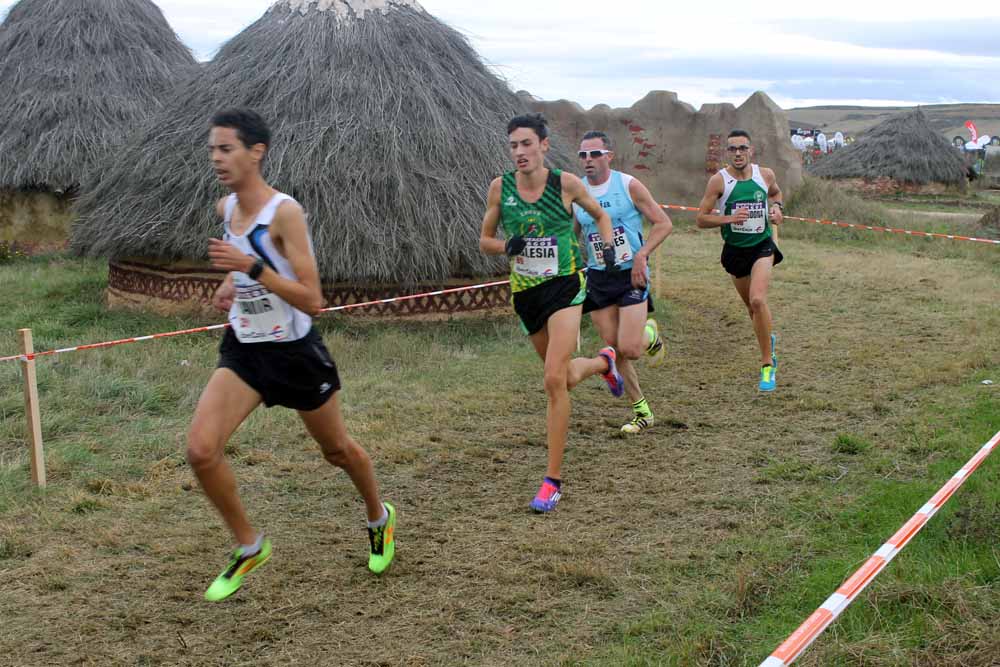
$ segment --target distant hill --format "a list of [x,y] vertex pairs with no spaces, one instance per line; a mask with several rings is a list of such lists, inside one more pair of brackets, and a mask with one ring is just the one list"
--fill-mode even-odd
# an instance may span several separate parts
[[[905,111],[908,107],[817,106],[787,109],[790,128],[819,128],[829,135],[839,130],[848,136],[858,136],[893,115]],[[921,106],[932,128],[950,140],[956,135],[968,139],[970,135],[964,125],[967,120],[973,120],[980,134],[1000,135],[1000,104],[942,104]]]

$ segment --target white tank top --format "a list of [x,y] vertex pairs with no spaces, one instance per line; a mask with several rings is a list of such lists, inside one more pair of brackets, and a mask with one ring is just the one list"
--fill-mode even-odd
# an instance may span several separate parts
[[[233,271],[232,275],[235,289],[235,298],[229,313],[229,321],[240,343],[277,342],[288,342],[303,338],[312,328],[312,317],[293,307],[289,303],[243,272]],[[275,194],[259,213],[253,223],[243,235],[232,234],[231,223],[238,201],[237,196],[234,192],[225,200],[224,239],[248,255],[262,259],[269,268],[285,278],[298,281],[289,261],[278,252],[272,241],[269,228],[280,204],[286,201],[295,201],[292,197],[282,193]],[[310,239],[310,253],[313,248]]]

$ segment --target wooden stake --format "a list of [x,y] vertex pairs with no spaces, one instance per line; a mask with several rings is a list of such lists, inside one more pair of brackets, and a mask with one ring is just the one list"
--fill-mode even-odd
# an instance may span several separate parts
[[[34,359],[22,359],[21,363],[24,382],[25,414],[30,446],[30,464],[33,484],[43,489],[46,485],[45,467],[36,376],[35,363]],[[21,352],[25,356],[33,354],[33,341],[31,329],[20,329],[19,333]]]

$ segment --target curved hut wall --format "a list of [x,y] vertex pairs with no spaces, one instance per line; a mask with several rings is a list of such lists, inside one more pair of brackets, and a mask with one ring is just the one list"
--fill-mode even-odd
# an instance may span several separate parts
[[82,182],[97,171],[105,158],[124,143],[126,135],[159,106],[159,101],[178,81],[192,74],[197,64],[188,50],[182,45],[157,6],[149,0],[21,0],[10,9],[0,29],[0,201],[0,239],[27,249],[63,247],[69,239],[72,215],[71,204]]
[[[259,20],[226,44],[195,80],[178,90],[169,106],[131,140],[122,153],[79,202],[72,246],[80,254],[110,257],[119,295],[129,290],[137,301],[154,283],[140,266],[172,266],[181,260],[206,264],[208,238],[222,233],[213,205],[224,193],[214,175],[205,150],[211,114],[225,107],[252,107],[268,120],[273,130],[273,143],[265,165],[265,177],[278,189],[295,197],[307,212],[319,268],[333,304],[405,293],[507,273],[506,261],[481,255],[477,244],[489,181],[511,167],[505,130],[510,117],[528,111],[527,106],[487,68],[463,36],[425,12],[414,0],[353,0],[334,3],[305,0],[280,0]],[[446,311],[454,304],[450,296],[426,307]],[[204,289],[191,287],[194,301],[205,302]],[[164,287],[148,297],[185,292]]]

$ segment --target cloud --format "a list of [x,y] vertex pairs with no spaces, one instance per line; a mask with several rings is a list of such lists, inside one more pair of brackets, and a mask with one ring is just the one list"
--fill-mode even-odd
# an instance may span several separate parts
[[[507,0],[502,3],[470,3],[466,0],[420,0],[427,10],[467,36],[484,59],[516,89],[525,89],[542,98],[570,98],[586,106],[602,103],[627,107],[654,89],[672,90],[695,107],[708,102],[741,102],[756,89],[763,89],[784,107],[806,102],[851,100],[872,103],[960,101],[973,102],[1000,101],[1000,90],[991,82],[1000,66],[1000,6],[982,5],[958,21],[954,5],[924,5],[910,1],[843,0],[809,8],[790,0],[770,0],[767,12],[748,12],[745,2],[715,0],[711,3],[666,3],[655,0],[631,0],[614,6],[614,11],[591,11],[577,0]],[[209,59],[225,41],[265,14],[274,0],[156,0],[174,29],[199,59]],[[15,3],[0,0],[0,14]]]
[[779,21],[772,24],[784,31],[828,39],[855,46],[904,50],[928,50],[936,52],[964,56],[1000,57],[1000,19],[993,17],[979,17],[971,15],[963,20],[912,21],[906,20],[890,23],[880,23],[832,19]]

